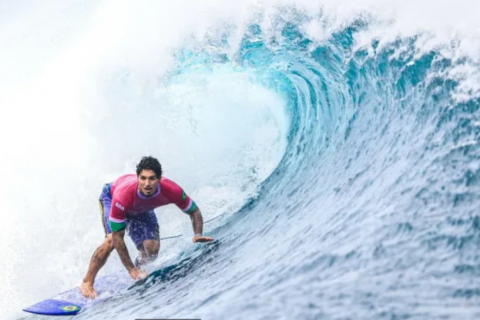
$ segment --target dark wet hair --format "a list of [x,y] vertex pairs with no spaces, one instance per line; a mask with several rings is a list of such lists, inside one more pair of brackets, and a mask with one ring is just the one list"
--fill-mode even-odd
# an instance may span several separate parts
[[147,157],[143,157],[137,166],[136,169],[137,176],[139,176],[142,170],[153,170],[156,175],[157,178],[160,179],[162,175],[162,169],[161,165],[157,159],[153,157],[149,156],[145,156]]

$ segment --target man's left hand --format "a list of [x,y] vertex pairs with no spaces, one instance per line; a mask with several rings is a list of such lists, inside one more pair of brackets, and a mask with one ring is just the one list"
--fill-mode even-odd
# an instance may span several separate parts
[[200,243],[213,241],[214,239],[211,237],[197,235],[193,238],[193,242],[196,243]]

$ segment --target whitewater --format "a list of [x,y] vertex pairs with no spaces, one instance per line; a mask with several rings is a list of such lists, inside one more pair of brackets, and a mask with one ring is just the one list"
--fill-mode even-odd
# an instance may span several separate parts
[[[173,207],[156,209],[162,237],[183,236],[162,241],[159,259],[147,271],[164,270],[147,283],[122,292],[80,313],[75,319],[199,318],[213,319],[480,319],[480,26],[478,1],[345,0],[141,1],[80,0],[0,1],[0,275],[0,319],[54,319],[24,314],[21,309],[80,284],[92,253],[104,238],[97,201],[103,184],[133,170],[143,155],[158,156],[166,176],[179,183],[196,202],[204,215],[206,234],[217,239],[214,244],[193,244],[190,219]],[[124,271],[117,254],[113,254],[99,276]]]

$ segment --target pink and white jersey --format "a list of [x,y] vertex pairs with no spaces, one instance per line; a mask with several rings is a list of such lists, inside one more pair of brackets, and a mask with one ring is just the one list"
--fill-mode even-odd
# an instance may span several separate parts
[[138,189],[138,182],[136,174],[129,174],[120,177],[111,184],[110,192],[112,196],[112,202],[109,221],[112,231],[117,231],[125,228],[127,216],[135,216],[149,211],[161,206],[167,205],[173,203],[185,213],[191,213],[197,208],[195,203],[183,190],[180,186],[171,180],[163,177],[160,180],[157,191],[154,195],[147,197],[141,194]]

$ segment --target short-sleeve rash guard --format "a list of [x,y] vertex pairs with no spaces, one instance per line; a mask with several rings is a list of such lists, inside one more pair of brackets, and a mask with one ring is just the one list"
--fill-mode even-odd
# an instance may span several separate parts
[[174,204],[185,213],[191,213],[197,208],[195,203],[183,190],[180,186],[173,181],[163,177],[159,181],[157,191],[154,195],[147,197],[141,194],[138,189],[138,180],[136,174],[128,174],[120,177],[112,183],[110,191],[112,196],[112,203],[109,220],[112,231],[118,231],[125,228],[127,216],[133,216],[145,213],[158,207],[170,204]]

